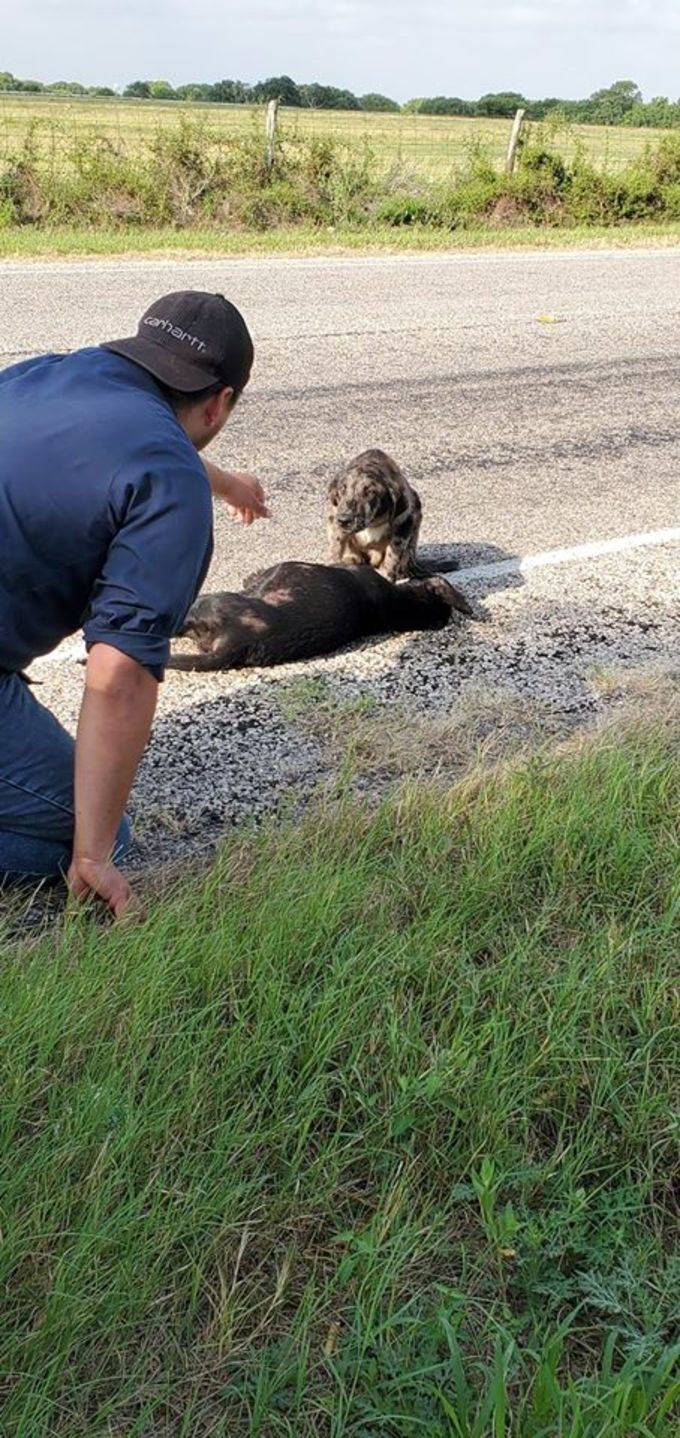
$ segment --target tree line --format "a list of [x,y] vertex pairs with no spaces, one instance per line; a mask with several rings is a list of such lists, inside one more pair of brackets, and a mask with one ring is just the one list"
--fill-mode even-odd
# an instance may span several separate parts
[[[638,85],[632,80],[620,80],[582,100],[572,100],[555,97],[532,100],[515,91],[488,93],[475,100],[444,96],[414,98],[402,105],[377,91],[357,96],[349,90],[317,83],[299,84],[285,74],[250,84],[243,81],[226,79],[212,83],[191,83],[174,87],[167,80],[134,80],[122,92],[124,98],[233,104],[262,103],[274,98],[289,107],[479,117],[511,117],[518,107],[525,108],[530,119],[540,120],[555,112],[574,122],[613,125],[671,127],[680,125],[680,102],[661,96],[644,101]],[[118,92],[107,86],[87,86],[71,81],[42,82],[21,79],[6,71],[0,73],[0,92],[20,92],[102,97],[114,97]]]

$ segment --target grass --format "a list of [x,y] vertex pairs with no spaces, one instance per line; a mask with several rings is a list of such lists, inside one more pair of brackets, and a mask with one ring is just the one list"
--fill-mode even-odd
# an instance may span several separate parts
[[[547,124],[529,128],[513,175],[502,174],[492,150],[467,145],[439,176],[428,163],[416,165],[393,155],[378,132],[369,146],[336,134],[316,137],[296,120],[283,127],[270,163],[266,160],[261,132],[246,115],[241,132],[229,135],[217,125],[185,120],[182,109],[166,123],[144,132],[128,131],[113,139],[87,125],[80,129],[47,120],[30,125],[0,159],[0,230],[4,255],[26,251],[75,253],[88,233],[102,237],[91,241],[86,253],[147,252],[168,246],[213,253],[259,252],[255,236],[275,236],[259,243],[259,250],[285,252],[292,239],[298,253],[353,247],[360,232],[372,231],[371,248],[450,248],[452,233],[490,243],[502,231],[521,247],[528,231],[538,237],[551,230],[574,231],[579,242],[583,231],[652,224],[656,238],[675,235],[680,224],[680,136],[672,133],[651,145],[648,134],[643,155],[598,168],[578,142]],[[428,244],[428,234],[439,231],[439,239]],[[25,239],[27,230],[45,238]]]
[[[178,129],[182,117],[201,120],[227,137],[264,133],[264,107],[147,101],[0,96],[0,159],[22,142],[29,126],[36,126],[45,146],[58,148],[67,139],[101,136],[126,143],[149,138],[158,127]],[[420,174],[439,179],[455,165],[462,163],[471,145],[483,145],[497,164],[506,156],[510,122],[502,119],[424,116],[420,115],[291,110],[283,108],[281,114],[287,133],[305,138],[333,138],[350,142],[368,140],[390,164],[406,165]],[[647,144],[656,142],[666,131],[643,128],[577,125],[566,130],[561,147],[570,158],[579,144],[597,166],[615,170],[641,154]]]
[[86,226],[24,227],[0,228],[0,260],[83,258],[174,255],[188,258],[205,255],[221,257],[375,254],[443,253],[476,250],[546,250],[649,247],[662,248],[680,245],[680,220],[658,223],[628,223],[624,225],[582,225],[567,229],[527,226],[502,227],[482,225],[455,231],[434,230],[426,226],[322,229],[307,225],[286,226],[262,232],[224,231],[192,227],[180,230],[168,227],[112,228],[93,229]]
[[[6,943],[0,995],[3,1053],[0,1366],[5,1374],[2,1438],[159,1435],[240,1438],[668,1438],[677,1431],[677,1210],[676,1048],[680,773],[676,719],[629,725],[443,791],[421,785],[371,810],[346,801],[226,844],[215,867],[166,894],[140,929],[104,929],[83,915],[30,944]],[[289,695],[303,709],[314,695]]]
[[[513,176],[503,176],[483,152],[470,152],[464,165],[440,183],[386,165],[381,151],[332,140],[312,142],[285,133],[268,169],[260,141],[252,135],[224,142],[216,130],[181,124],[134,145],[113,146],[81,135],[62,151],[45,154],[35,134],[27,135],[23,148],[4,161],[0,176],[0,234],[3,253],[147,253],[161,249],[216,253],[319,253],[358,248],[404,250],[498,245],[501,234],[515,247],[538,242],[552,232],[569,233],[579,245],[585,235],[610,237],[619,229],[663,243],[676,238],[680,221],[680,136],[674,134],[617,174],[598,170],[580,153],[569,163],[550,143],[548,131],[535,129],[523,147]],[[371,241],[362,245],[359,235],[371,233]]]

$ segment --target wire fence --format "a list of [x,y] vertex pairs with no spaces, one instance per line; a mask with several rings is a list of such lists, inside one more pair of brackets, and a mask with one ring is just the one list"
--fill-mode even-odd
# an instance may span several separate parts
[[[208,103],[18,94],[4,92],[0,94],[0,159],[6,160],[17,154],[29,132],[38,151],[57,166],[66,150],[81,141],[107,138],[118,147],[130,149],[162,128],[177,126],[187,119],[219,139],[252,134],[265,139],[265,107]],[[340,142],[369,145],[386,166],[393,165],[430,178],[444,177],[464,163],[472,147],[481,147],[493,162],[500,166],[506,154],[511,120],[393,113],[287,109],[279,110],[279,134],[283,142],[294,137],[334,138]],[[597,166],[618,171],[662,133],[651,129],[569,125],[555,131],[550,143],[568,158],[580,144]]]

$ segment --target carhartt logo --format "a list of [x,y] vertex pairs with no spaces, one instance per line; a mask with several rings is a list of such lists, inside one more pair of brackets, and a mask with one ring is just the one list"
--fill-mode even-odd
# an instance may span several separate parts
[[170,320],[154,316],[148,316],[143,319],[144,324],[154,328],[162,328],[162,329],[181,341],[186,342],[192,347],[196,347],[197,351],[200,352],[206,349],[206,344],[195,335],[191,335],[187,332],[176,326]]

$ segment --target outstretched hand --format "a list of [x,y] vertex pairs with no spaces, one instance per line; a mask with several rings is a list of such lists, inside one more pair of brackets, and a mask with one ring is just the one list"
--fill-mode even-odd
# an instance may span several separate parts
[[206,470],[213,495],[225,501],[235,521],[249,525],[257,519],[271,517],[263,487],[255,476],[241,472],[229,472],[221,469],[210,461],[204,460]]
[[230,473],[229,478],[230,483],[229,491],[225,496],[227,504],[235,521],[249,525],[257,519],[270,517],[270,511],[266,504],[265,491],[256,477],[242,473]]

